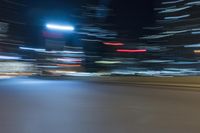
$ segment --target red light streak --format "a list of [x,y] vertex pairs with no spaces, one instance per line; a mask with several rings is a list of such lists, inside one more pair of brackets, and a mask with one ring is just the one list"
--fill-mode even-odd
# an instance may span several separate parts
[[123,46],[125,44],[118,42],[103,42],[103,44],[111,46]]
[[129,49],[118,49],[117,52],[126,53],[143,53],[148,51],[145,49],[141,49],[135,50],[131,49],[133,50]]
[[48,32],[44,31],[43,34],[44,37],[51,38],[64,38],[64,35],[60,33],[56,33]]

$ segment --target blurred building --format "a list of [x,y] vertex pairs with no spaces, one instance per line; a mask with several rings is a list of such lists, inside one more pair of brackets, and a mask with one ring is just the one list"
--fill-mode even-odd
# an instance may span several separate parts
[[26,1],[20,0],[14,0],[10,1],[0,1],[0,28],[1,40],[0,42],[1,46],[4,45],[6,46],[11,45],[13,46],[23,44],[27,39],[26,40],[27,34],[27,27],[26,18],[27,6],[24,2]]
[[107,18],[114,14],[112,14],[112,10],[107,7],[107,6],[103,5],[102,6],[100,2],[100,5],[96,4],[86,4],[82,6],[82,7],[78,9],[79,14],[75,15],[74,14],[74,18],[78,20],[78,28],[77,32],[76,32],[80,39],[80,41],[84,49],[86,55],[85,64],[84,64],[87,69],[87,71],[95,72],[104,70],[108,64],[102,65],[96,62],[100,61],[100,63],[103,58],[108,58],[112,59],[116,53],[114,48],[104,44],[104,42],[114,42],[118,41],[118,34],[114,29],[115,26],[113,24],[106,22]]
[[22,0],[11,0],[7,1],[5,0],[1,0],[0,3],[0,76],[14,76],[31,75],[36,71],[35,67],[33,63],[23,58],[27,56],[29,56],[20,52],[19,47],[26,44],[28,41],[28,37],[27,33],[29,28],[27,22],[27,18],[26,14],[28,7],[25,2],[27,1]]
[[157,0],[155,9],[155,14],[157,19],[154,27],[145,27],[143,28],[151,34],[139,38],[148,45],[147,46],[158,49],[152,53],[154,61],[146,61],[148,65],[156,64],[156,59],[158,66],[162,66],[161,69],[170,68],[190,68],[199,69],[199,57],[200,35],[200,26],[199,22],[200,18],[200,2],[195,0]]

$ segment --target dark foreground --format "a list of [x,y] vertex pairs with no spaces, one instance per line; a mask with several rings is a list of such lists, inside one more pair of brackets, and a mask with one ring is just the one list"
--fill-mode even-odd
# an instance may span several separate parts
[[196,91],[185,91],[162,88],[156,88],[149,86],[144,87],[140,86],[119,84],[103,83],[96,83],[81,81],[74,81],[64,80],[60,81],[52,80],[26,79],[13,79],[9,80],[0,80],[0,133],[200,133],[200,92]]

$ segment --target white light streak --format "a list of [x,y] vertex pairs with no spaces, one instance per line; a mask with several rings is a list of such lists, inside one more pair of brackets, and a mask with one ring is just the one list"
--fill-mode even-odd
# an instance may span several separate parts
[[66,25],[60,25],[52,24],[48,24],[45,26],[49,29],[54,30],[69,31],[73,31],[76,29],[72,26]]

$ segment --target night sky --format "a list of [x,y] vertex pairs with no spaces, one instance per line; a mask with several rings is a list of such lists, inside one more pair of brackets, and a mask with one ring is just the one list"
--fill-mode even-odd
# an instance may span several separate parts
[[154,24],[154,20],[153,5],[153,0],[114,0],[111,2],[111,6],[114,10],[116,14],[114,21],[119,27],[122,30],[128,30],[130,35],[130,36],[137,37],[144,32],[140,29],[145,26],[150,26]]

